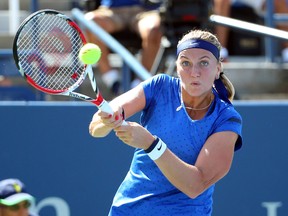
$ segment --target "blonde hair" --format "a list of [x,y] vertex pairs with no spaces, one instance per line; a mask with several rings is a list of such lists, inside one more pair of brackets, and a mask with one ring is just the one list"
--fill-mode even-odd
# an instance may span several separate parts
[[[199,39],[204,40],[211,43],[217,47],[219,51],[219,53],[222,47],[218,39],[215,35],[208,31],[202,30],[192,30],[187,33],[179,40],[178,45],[182,43],[187,40],[194,39]],[[221,65],[221,71],[219,79],[221,79],[227,91],[228,97],[228,99],[232,102],[234,98],[235,94],[235,89],[232,83],[228,78],[223,72],[223,69],[221,59],[218,60]]]

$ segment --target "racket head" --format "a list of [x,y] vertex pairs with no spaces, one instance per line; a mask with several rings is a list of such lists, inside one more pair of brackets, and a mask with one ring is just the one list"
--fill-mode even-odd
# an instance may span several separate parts
[[33,13],[22,22],[14,38],[13,47],[13,55],[15,63],[21,75],[34,87],[46,93],[53,94],[67,94],[77,88],[85,79],[87,72],[87,66],[80,61],[78,56],[81,48],[87,42],[84,35],[76,23],[67,16],[55,10],[49,9],[45,9]]

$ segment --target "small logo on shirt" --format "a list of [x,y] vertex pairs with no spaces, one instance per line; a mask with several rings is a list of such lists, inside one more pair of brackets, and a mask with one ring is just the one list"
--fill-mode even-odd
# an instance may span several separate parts
[[182,106],[181,104],[180,106],[176,108],[176,110],[177,112],[181,110]]

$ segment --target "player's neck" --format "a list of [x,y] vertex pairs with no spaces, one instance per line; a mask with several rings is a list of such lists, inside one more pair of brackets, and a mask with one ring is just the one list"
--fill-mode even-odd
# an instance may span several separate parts
[[214,95],[211,91],[208,92],[202,96],[196,97],[191,97],[184,89],[182,92],[182,98],[184,106],[186,109],[187,110],[199,111],[208,110],[213,101]]
[[[196,107],[185,105],[185,107],[187,110],[200,111],[207,110],[210,106],[212,104],[213,98],[211,94],[210,97],[210,98],[208,102],[205,102],[208,100],[204,100],[203,103],[199,103],[199,106],[194,106]],[[208,103],[207,104],[207,105],[204,104]]]

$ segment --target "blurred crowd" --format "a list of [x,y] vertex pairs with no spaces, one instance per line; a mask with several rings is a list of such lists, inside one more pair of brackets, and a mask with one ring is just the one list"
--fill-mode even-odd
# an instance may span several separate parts
[[[132,33],[132,37],[140,41],[140,50],[141,61],[147,71],[151,71],[161,44],[161,40],[165,35],[170,41],[175,48],[176,44],[173,44],[173,40],[177,41],[180,37],[190,29],[197,28],[207,28],[215,33],[222,45],[221,55],[222,61],[227,62],[230,56],[237,55],[253,56],[258,55],[263,55],[263,37],[257,35],[249,36],[248,34],[235,32],[230,28],[219,25],[211,24],[208,19],[210,14],[215,14],[247,21],[253,23],[264,24],[264,20],[266,8],[266,0],[199,0],[201,1],[177,0],[83,0],[78,2],[78,5],[83,11],[87,20],[94,21],[109,33],[113,34],[121,31],[123,38],[118,40],[132,40],[128,35]],[[102,51],[102,55],[101,59],[97,65],[97,72],[102,79],[102,81],[113,95],[118,95],[120,91],[121,79],[119,68],[114,68],[109,61],[109,55],[110,51],[105,44],[90,32],[86,30],[85,33],[89,42],[95,43],[99,45]],[[286,0],[274,0],[274,12],[288,14],[288,6]],[[279,48],[279,53],[282,62],[288,62],[288,43],[283,42]],[[14,84],[8,77],[2,75],[0,67],[0,87],[6,87]],[[141,81],[138,77],[133,76],[131,82],[131,87],[133,87]],[[276,27],[287,32],[288,25],[276,25]],[[246,41],[251,39],[252,43],[240,43],[244,36]],[[75,6],[75,0],[72,5]]]

